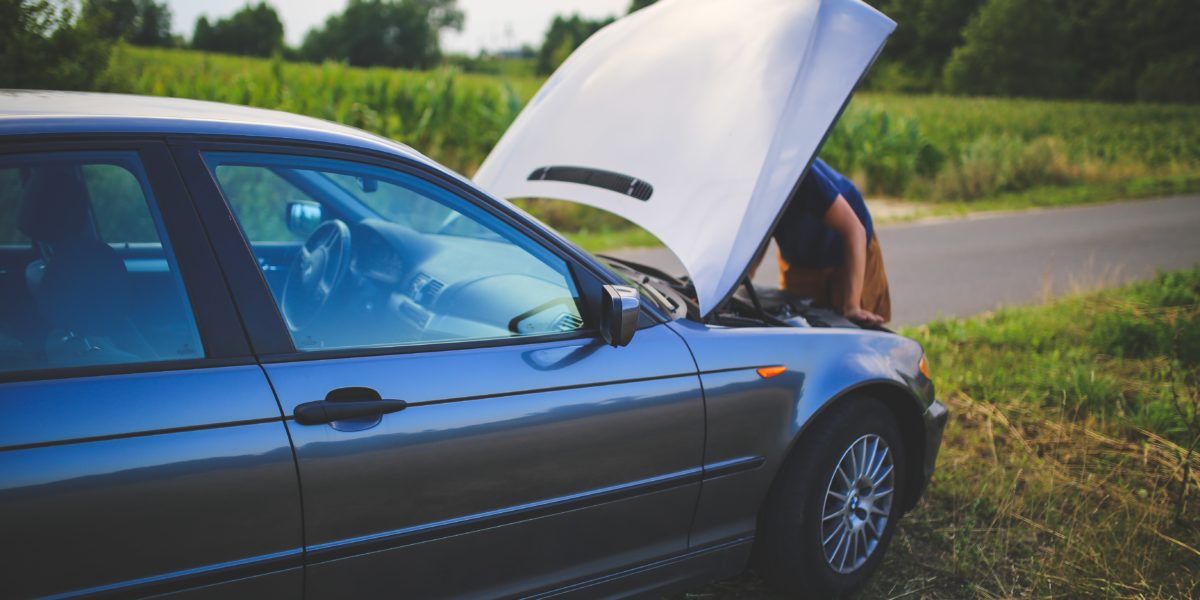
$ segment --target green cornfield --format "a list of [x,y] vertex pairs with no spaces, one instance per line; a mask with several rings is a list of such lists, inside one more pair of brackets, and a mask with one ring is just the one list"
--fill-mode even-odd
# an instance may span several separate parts
[[[854,99],[825,144],[822,155],[832,166],[851,175],[870,196],[968,204],[1031,190],[1047,196],[1082,186],[1119,185],[1111,194],[1146,195],[1200,190],[1200,106],[1128,104],[893,95],[864,93]],[[99,86],[106,91],[200,99],[283,110],[349,124],[404,142],[469,177],[542,82],[538,77],[502,77],[464,73],[452,66],[429,71],[351,68],[341,64],[309,64],[208,54],[190,51],[117,46]],[[548,209],[542,213],[554,226],[568,230],[619,227],[619,222],[578,207]]]
[[490,76],[465,74],[451,68],[429,71],[409,71],[380,68],[362,69],[331,62],[319,65],[221,55],[182,50],[148,49],[119,45],[114,48],[107,72],[99,79],[102,91],[199,99],[287,111],[351,125],[406,143],[459,172],[471,174],[542,82],[538,77],[500,79]]
[[1200,106],[1136,104],[933,96],[862,94],[854,99],[823,148],[822,156],[835,167],[858,176],[870,193],[914,200],[970,201],[1042,186],[1058,186],[1157,179],[1169,189],[1171,185],[1194,189],[1200,182]]

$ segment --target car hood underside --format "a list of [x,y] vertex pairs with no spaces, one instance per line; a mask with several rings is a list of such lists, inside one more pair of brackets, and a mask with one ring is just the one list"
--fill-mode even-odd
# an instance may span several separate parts
[[727,299],[744,277],[751,259],[760,251],[798,181],[895,24],[860,0],[663,0],[610,25],[591,37],[552,75],[511,126],[477,172],[475,182],[499,198],[553,198],[577,202],[616,213],[655,235],[675,253],[691,276],[701,314],[706,316]]

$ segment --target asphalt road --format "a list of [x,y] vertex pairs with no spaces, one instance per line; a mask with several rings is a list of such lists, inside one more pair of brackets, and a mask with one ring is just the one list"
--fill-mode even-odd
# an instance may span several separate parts
[[[1039,303],[1056,296],[1148,278],[1158,270],[1176,270],[1200,265],[1200,195],[1008,214],[978,216],[958,220],[894,225],[877,228],[891,288],[894,326],[919,324],[941,316],[969,316],[1004,306]],[[684,271],[672,253],[662,248],[622,250],[613,254],[680,274]],[[755,278],[755,284],[778,286],[778,271],[774,260],[765,260]],[[767,257],[775,257],[773,243]]]

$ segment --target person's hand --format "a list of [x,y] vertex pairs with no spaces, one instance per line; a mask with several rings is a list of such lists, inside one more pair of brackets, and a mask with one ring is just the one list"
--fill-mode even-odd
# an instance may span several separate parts
[[848,307],[843,309],[842,313],[844,317],[851,321],[861,325],[878,326],[883,324],[884,320],[881,316],[866,310],[860,307]]

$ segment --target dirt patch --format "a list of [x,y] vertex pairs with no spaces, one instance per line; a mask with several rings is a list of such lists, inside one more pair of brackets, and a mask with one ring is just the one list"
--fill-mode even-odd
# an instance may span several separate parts
[[929,208],[920,204],[895,198],[867,198],[866,202],[874,222],[882,224],[914,221],[933,215]]

